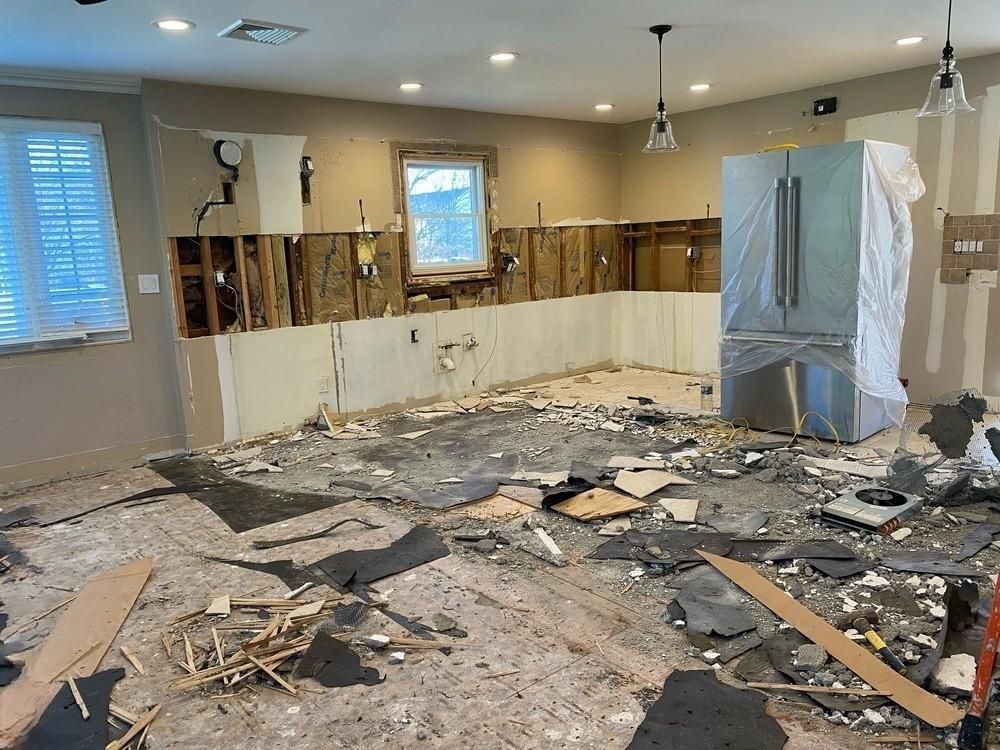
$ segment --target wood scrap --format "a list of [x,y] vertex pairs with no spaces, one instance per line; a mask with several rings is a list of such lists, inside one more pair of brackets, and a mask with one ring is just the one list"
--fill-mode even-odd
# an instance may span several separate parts
[[663,469],[665,465],[664,459],[648,459],[630,456],[625,456],[615,455],[607,463],[607,468],[624,469]]
[[119,719],[131,725],[133,725],[138,722],[138,717],[137,715],[112,701],[109,704],[109,715]]
[[79,652],[74,653],[64,665],[55,669],[44,678],[44,682],[51,682],[56,680],[82,660],[97,649],[100,645],[100,642],[93,642],[90,646]]
[[538,488],[515,485],[501,485],[498,488],[497,494],[498,494],[526,505],[538,510],[542,509],[542,500],[545,492]]
[[81,712],[82,718],[87,721],[90,717],[90,713],[81,695],[74,679],[72,676],[68,676],[66,680],[70,689],[71,693],[76,704]]
[[850,669],[874,689],[891,693],[891,700],[934,727],[943,728],[960,721],[964,715],[962,711],[922,689],[845,636],[843,632],[819,617],[754,571],[749,565],[698,550],[698,553],[714,567],[807,638],[823,648],[834,658]]
[[131,664],[139,674],[145,674],[144,667],[136,655],[126,646],[124,644],[119,648],[122,654]]
[[613,491],[600,488],[594,488],[552,506],[552,510],[582,521],[587,521],[603,519],[625,514],[647,507],[645,503]]
[[788,691],[836,695],[853,695],[865,697],[891,697],[892,692],[853,688],[837,688],[818,685],[806,685],[760,682],[749,682],[745,685],[749,688],[768,690]]
[[193,649],[187,634],[183,634],[183,637],[186,663],[189,669],[193,672],[197,672],[197,667],[194,660]]
[[286,681],[266,665],[251,655],[247,654],[247,658],[255,665],[269,676],[278,684],[285,689],[292,695],[296,695],[297,691],[295,687]]
[[403,439],[410,440],[414,440],[419,438],[433,431],[433,429],[425,429],[402,434],[395,437]]
[[141,734],[156,718],[161,708],[162,704],[158,704],[140,716],[128,731],[119,739],[111,742],[106,746],[106,750],[123,750],[133,739]]
[[629,471],[620,470],[615,478],[614,486],[636,498],[641,499],[670,484],[671,475],[666,472],[658,470]]
[[490,674],[485,676],[485,679],[492,679],[499,678],[516,674],[520,673],[521,669],[511,669],[513,670],[508,670]]

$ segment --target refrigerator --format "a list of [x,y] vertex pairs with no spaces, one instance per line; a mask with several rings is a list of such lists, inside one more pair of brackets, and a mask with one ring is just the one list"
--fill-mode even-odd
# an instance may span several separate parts
[[721,389],[721,416],[731,422],[750,425],[756,431],[801,432],[854,443],[902,419],[907,398],[897,375],[912,243],[909,205],[924,189],[907,147],[872,141],[854,141],[820,146],[723,158]]

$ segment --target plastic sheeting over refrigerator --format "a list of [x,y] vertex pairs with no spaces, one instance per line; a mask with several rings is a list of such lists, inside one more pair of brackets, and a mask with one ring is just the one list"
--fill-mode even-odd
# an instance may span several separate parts
[[886,412],[898,425],[902,420],[908,398],[898,378],[904,313],[913,243],[910,204],[925,192],[920,174],[906,147],[871,141],[862,141],[724,159],[724,189],[721,377],[734,378],[786,360],[836,369],[866,394],[885,401]]

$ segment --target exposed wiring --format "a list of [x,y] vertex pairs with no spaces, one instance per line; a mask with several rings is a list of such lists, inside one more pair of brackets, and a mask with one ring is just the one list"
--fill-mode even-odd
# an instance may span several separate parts
[[227,205],[226,201],[213,200],[214,193],[211,193],[204,203],[200,207],[196,212],[195,223],[195,236],[200,238],[200,229],[201,223],[211,207],[223,205]]
[[494,337],[490,353],[486,361],[476,374],[472,380],[472,385],[476,386],[479,377],[490,363],[494,356],[496,350],[498,339],[498,301],[495,297],[496,293],[494,290],[494,298],[493,302],[494,314],[493,319]]
[[217,298],[219,303],[224,307],[232,311],[236,314],[238,323],[243,331],[247,331],[240,308],[241,306],[241,297],[239,291],[229,283],[218,285],[218,288],[225,288],[231,290],[235,298],[235,306],[230,306],[220,298]]

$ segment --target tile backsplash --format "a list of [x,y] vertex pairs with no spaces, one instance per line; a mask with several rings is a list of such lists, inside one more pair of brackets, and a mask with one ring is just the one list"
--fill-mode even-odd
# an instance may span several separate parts
[[971,270],[998,270],[1000,266],[1000,214],[983,214],[979,215],[947,215],[944,224],[940,277],[941,283],[966,284]]

